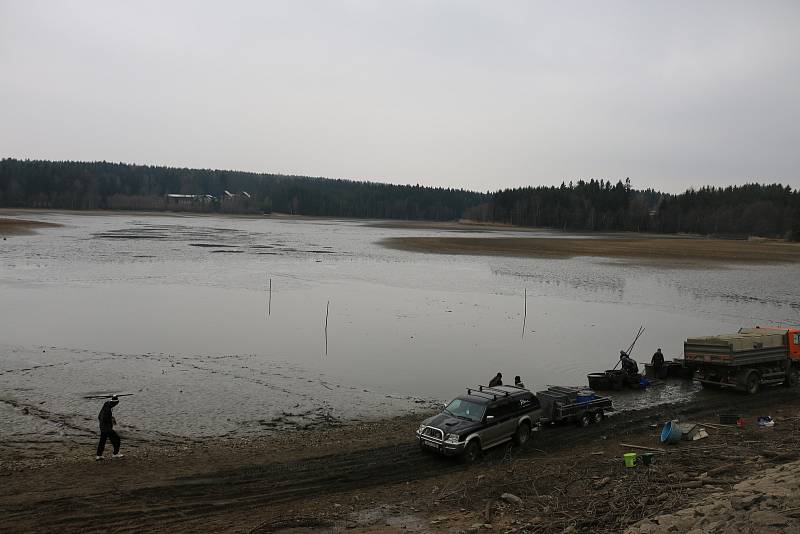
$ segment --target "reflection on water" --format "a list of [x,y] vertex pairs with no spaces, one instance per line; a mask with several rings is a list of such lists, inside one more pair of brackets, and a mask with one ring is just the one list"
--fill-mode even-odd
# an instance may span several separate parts
[[[685,337],[733,330],[743,325],[796,323],[800,283],[796,266],[742,266],[708,269],[630,265],[593,258],[551,259],[426,255],[382,248],[377,242],[390,236],[446,234],[441,230],[375,228],[355,221],[270,219],[196,216],[81,215],[48,212],[35,217],[66,225],[0,242],[0,377],[2,428],[14,427],[20,435],[42,432],[38,425],[53,423],[56,432],[94,432],[96,405],[81,398],[89,391],[129,391],[127,420],[142,439],[167,439],[174,435],[199,437],[244,434],[395,413],[420,407],[422,400],[444,400],[458,394],[465,385],[485,382],[499,370],[509,380],[518,374],[535,390],[550,384],[585,385],[587,373],[610,368],[642,323],[647,329],[632,355],[643,363],[659,345],[668,358],[680,357]],[[694,385],[679,382],[619,396],[619,407],[676,400],[694,394]],[[528,290],[526,330],[522,336],[523,291]],[[324,335],[326,302],[330,301],[327,356]],[[491,236],[514,236],[514,232],[491,232]],[[271,311],[267,290],[272,279]],[[34,408],[45,411],[32,418]]]

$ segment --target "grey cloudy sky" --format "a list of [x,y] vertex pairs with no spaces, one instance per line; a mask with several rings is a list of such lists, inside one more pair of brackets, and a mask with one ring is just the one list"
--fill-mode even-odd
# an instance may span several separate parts
[[487,190],[592,178],[630,178],[635,186],[674,191],[698,185],[780,181],[800,188],[800,2],[670,1],[591,2],[399,1],[120,2],[0,0],[0,157],[118,161],[301,174]]

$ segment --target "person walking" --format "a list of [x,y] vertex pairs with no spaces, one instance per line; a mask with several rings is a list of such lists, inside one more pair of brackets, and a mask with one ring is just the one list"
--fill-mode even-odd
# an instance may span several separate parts
[[122,458],[124,455],[119,452],[121,441],[119,436],[113,428],[116,422],[112,412],[113,409],[119,402],[118,396],[113,395],[110,400],[105,402],[98,416],[100,431],[100,437],[95,460],[102,460],[106,441],[110,438],[113,448],[113,458]]
[[499,371],[496,376],[490,380],[490,381],[488,385],[490,387],[502,386],[502,375]]

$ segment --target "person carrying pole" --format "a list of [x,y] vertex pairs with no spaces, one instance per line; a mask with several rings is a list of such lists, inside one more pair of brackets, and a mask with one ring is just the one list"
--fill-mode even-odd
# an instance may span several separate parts
[[622,369],[626,374],[630,375],[634,375],[638,374],[638,366],[636,362],[624,351],[620,351],[620,360],[622,365]]
[[119,403],[119,399],[117,395],[113,395],[110,400],[105,402],[98,416],[100,431],[100,438],[97,449],[95,460],[102,460],[105,446],[107,439],[110,439],[113,447],[113,458],[122,458],[124,455],[119,452],[121,441],[119,436],[113,428],[116,423],[112,413],[113,408]]

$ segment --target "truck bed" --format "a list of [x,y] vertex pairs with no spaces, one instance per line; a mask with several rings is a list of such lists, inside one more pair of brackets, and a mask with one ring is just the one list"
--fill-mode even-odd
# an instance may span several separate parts
[[766,363],[783,360],[787,358],[786,336],[782,333],[747,330],[743,330],[738,333],[707,337],[688,338],[684,345],[684,357],[687,362],[708,363],[732,366],[740,366]]

